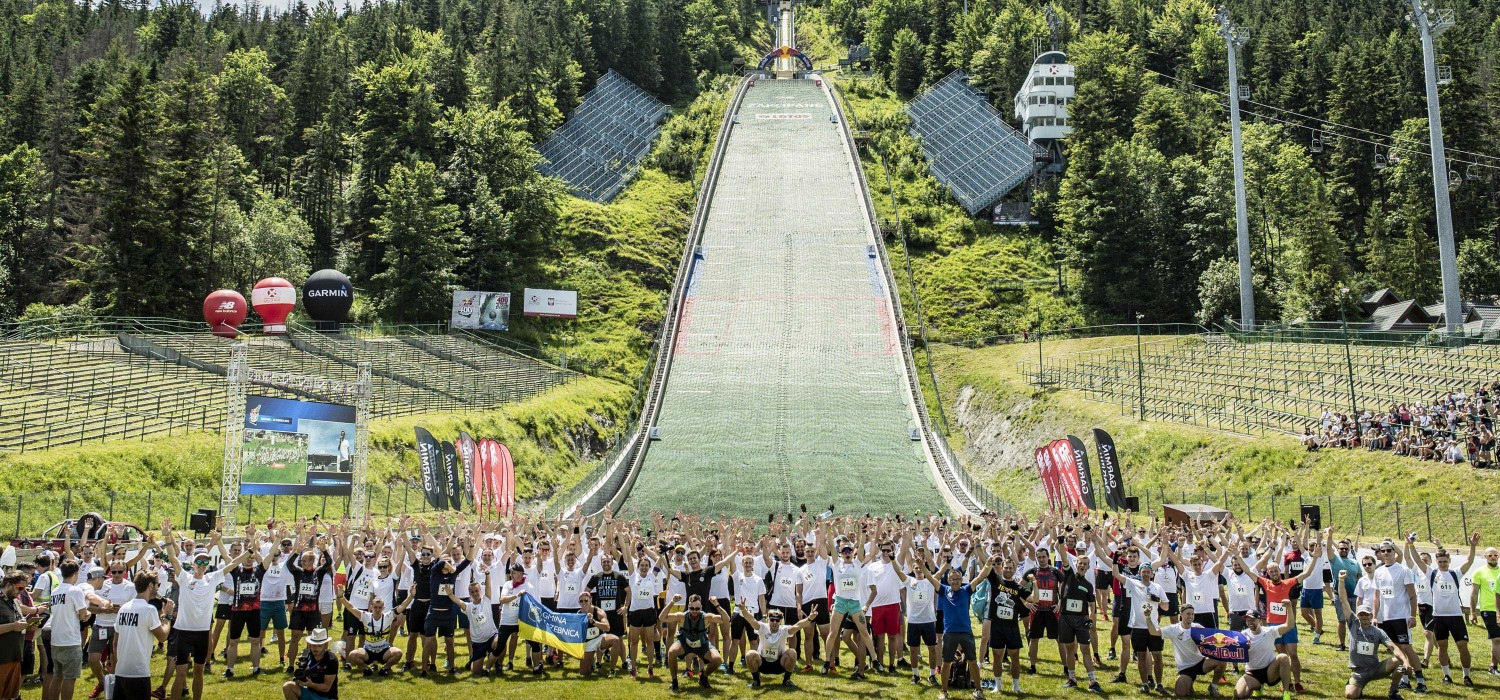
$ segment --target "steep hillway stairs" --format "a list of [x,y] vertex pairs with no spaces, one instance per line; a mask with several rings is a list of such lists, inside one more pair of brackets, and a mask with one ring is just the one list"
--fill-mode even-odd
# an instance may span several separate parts
[[697,250],[693,255],[671,348],[670,367],[650,441],[621,510],[757,516],[796,510],[802,503],[819,512],[836,502],[840,512],[949,511],[920,429],[889,285],[863,198],[863,185],[828,92],[812,80],[762,80],[746,92],[725,149]]

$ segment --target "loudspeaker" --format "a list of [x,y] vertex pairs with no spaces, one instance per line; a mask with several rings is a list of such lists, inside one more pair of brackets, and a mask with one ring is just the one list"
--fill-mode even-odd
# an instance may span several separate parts
[[1133,496],[1127,496],[1125,499],[1125,509],[1134,513],[1139,513],[1139,497]]
[[190,515],[190,520],[189,525],[193,532],[198,535],[205,535],[215,529],[217,522],[217,511],[212,509],[203,508],[196,512]]
[[1301,506],[1301,514],[1302,520],[1310,523],[1310,529],[1315,531],[1322,529],[1321,522],[1321,509],[1319,505],[1315,504],[1305,504]]

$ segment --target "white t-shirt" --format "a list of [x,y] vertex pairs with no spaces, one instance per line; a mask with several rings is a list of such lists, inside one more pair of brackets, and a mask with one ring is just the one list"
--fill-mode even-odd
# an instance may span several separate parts
[[[520,596],[502,605],[499,624],[503,626],[514,626],[519,624],[519,616]],[[508,580],[503,587],[502,592],[503,596],[508,596],[532,592],[529,580],[519,584]]]
[[1218,598],[1218,575],[1209,569],[1200,574],[1194,572],[1190,569],[1182,573],[1181,577],[1184,584],[1185,599],[1181,602],[1193,605],[1196,612],[1203,613],[1210,613],[1215,611]]
[[907,592],[907,622],[913,624],[936,623],[935,609],[935,593],[931,584],[927,579],[912,575],[908,575],[906,582]]
[[628,609],[632,611],[643,610],[656,607],[656,596],[663,590],[662,585],[663,574],[654,569],[643,574],[639,573],[630,575],[631,598]]
[[1374,584],[1379,595],[1380,603],[1376,618],[1377,623],[1392,620],[1403,620],[1412,616],[1411,603],[1405,587],[1413,578],[1409,569],[1402,564],[1394,563],[1390,565],[1379,567],[1374,576]]
[[784,649],[790,627],[784,623],[773,633],[768,622],[758,622],[759,632],[758,651],[763,659],[770,661],[779,659]]
[[175,628],[182,631],[207,631],[211,628],[217,589],[222,584],[224,576],[222,570],[206,573],[201,580],[188,570],[184,570],[176,577],[179,588],[178,610]]
[[144,599],[131,599],[120,608],[114,626],[116,636],[115,659],[115,675],[125,678],[151,678],[150,660],[156,641],[152,631],[160,627],[161,621],[157,610]]
[[470,622],[469,636],[472,643],[482,644],[494,637],[498,634],[498,629],[491,613],[491,602],[487,599],[477,602],[460,602]]
[[[1192,667],[1204,659],[1196,643],[1192,638],[1190,629],[1185,629],[1179,624],[1172,624],[1160,630],[1164,639],[1171,640],[1176,668],[1180,670]],[[1201,628],[1200,624],[1192,624],[1191,628]]]
[[1279,635],[1279,627],[1264,626],[1258,635],[1247,628],[1241,632],[1249,639],[1249,648],[1247,658],[1247,668],[1253,670],[1265,669],[1276,657],[1275,640]]
[[[128,578],[117,585],[107,578],[96,593],[116,606],[121,607],[136,598],[136,594],[134,582]],[[116,623],[117,613],[97,613],[94,622],[95,627],[113,627]]]
[[806,603],[818,600],[826,600],[826,585],[829,562],[826,558],[819,556],[807,561],[801,568],[803,573],[802,581],[803,583],[802,602]]
[[875,584],[876,594],[871,607],[877,607],[900,604],[900,592],[903,586],[894,569],[895,563],[889,564],[883,561],[877,560],[866,567],[867,582]]
[[863,604],[868,593],[868,586],[866,581],[867,573],[864,566],[856,561],[847,563],[840,561],[833,565],[835,597],[856,601]]
[[1432,616],[1437,617],[1454,617],[1463,615],[1462,606],[1463,600],[1459,578],[1455,570],[1442,571],[1434,568],[1429,570],[1428,577],[1432,600]]
[[768,604],[777,607],[795,607],[800,605],[797,593],[796,586],[804,580],[804,574],[803,569],[789,562],[773,561],[769,568],[772,573]]
[[291,554],[283,555],[278,552],[270,555],[267,561],[265,574],[262,580],[261,594],[260,598],[262,602],[287,601],[287,589],[293,580],[286,564]]
[[760,613],[759,597],[765,593],[764,581],[758,576],[751,574],[749,575],[736,575],[734,583],[734,592],[737,609],[741,610],[752,618]]
[[83,641],[78,621],[78,613],[88,608],[85,586],[65,583],[54,587],[51,598],[52,606],[48,623],[52,628],[52,646],[59,647],[81,646]]
[[583,569],[577,569],[570,571],[565,569],[557,573],[557,606],[559,610],[577,610],[580,606],[578,599],[579,594],[583,591],[587,575]]
[[1150,599],[1153,595],[1162,601],[1166,600],[1165,593],[1160,585],[1154,581],[1148,586],[1138,579],[1132,578],[1125,578],[1125,585],[1126,591],[1130,598],[1131,610],[1129,621],[1129,627],[1136,629],[1148,629],[1147,615],[1156,615],[1160,608],[1159,604]]
[[384,609],[380,617],[376,618],[372,613],[367,611],[360,613],[359,618],[364,627],[366,633],[367,643],[372,643],[385,637],[389,631],[395,616],[391,609]]
[[1230,611],[1238,613],[1244,613],[1257,608],[1257,600],[1255,572],[1247,569],[1241,573],[1236,573],[1232,571],[1225,571],[1226,586],[1228,597],[1228,606]]

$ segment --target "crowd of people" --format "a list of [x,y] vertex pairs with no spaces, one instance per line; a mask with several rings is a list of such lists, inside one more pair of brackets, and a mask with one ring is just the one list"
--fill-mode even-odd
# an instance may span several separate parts
[[[1468,633],[1480,618],[1494,658],[1500,658],[1500,625],[1496,619],[1500,552],[1471,537],[1463,567],[1440,542],[1419,548],[1414,536],[1366,542],[1293,523],[1220,521],[1175,525],[1099,513],[989,514],[976,518],[810,515],[750,519],[678,517],[478,520],[461,516],[358,523],[313,519],[248,525],[229,542],[216,531],[198,539],[163,522],[157,540],[134,552],[106,536],[45,552],[5,573],[0,618],[0,700],[19,698],[22,682],[41,682],[43,700],[99,698],[110,684],[115,700],[202,698],[205,678],[280,674],[285,700],[337,700],[341,680],[398,674],[653,676],[663,673],[674,693],[685,683],[795,686],[798,675],[842,676],[852,689],[870,674],[901,674],[947,698],[950,692],[1020,691],[1053,684],[1102,692],[1109,683],[1165,695],[1301,693],[1310,674],[1337,677],[1347,698],[1426,690],[1429,677],[1474,687]],[[521,602],[527,596],[550,610],[581,615],[587,626],[581,660],[525,638]],[[1347,672],[1307,668],[1298,652],[1303,632],[1347,655]],[[1055,644],[1063,670],[1057,679],[1037,675],[1038,652]],[[1243,657],[1208,653],[1195,629],[1214,630],[1212,645],[1242,644]]]
[[1308,426],[1299,438],[1308,452],[1326,448],[1389,450],[1396,454],[1451,464],[1469,463],[1478,468],[1495,468],[1496,435],[1494,431],[1495,416],[1500,415],[1500,381],[1477,386],[1471,394],[1463,391],[1447,392],[1429,405],[1423,402],[1394,403],[1383,413],[1365,410],[1354,416],[1325,408],[1316,426]]

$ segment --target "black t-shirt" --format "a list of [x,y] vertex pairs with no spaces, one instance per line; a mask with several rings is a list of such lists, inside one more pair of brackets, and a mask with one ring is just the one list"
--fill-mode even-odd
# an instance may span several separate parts
[[990,619],[997,623],[1015,625],[1021,615],[1027,614],[1022,601],[1030,594],[1030,587],[1002,577],[997,573],[992,571],[987,578],[990,585],[990,598],[989,605]]
[[[23,660],[24,652],[24,640],[25,630],[0,634],[0,664],[19,663]],[[0,625],[7,625],[24,620],[15,606],[14,602],[0,595]]]
[[431,560],[425,564],[419,562],[412,564],[413,582],[412,597],[417,600],[428,600],[432,599],[431,576],[435,568],[436,560]]
[[326,649],[320,658],[314,659],[309,652],[304,652],[298,663],[298,668],[303,671],[309,682],[319,684],[332,677],[333,681],[328,691],[317,694],[336,700],[338,696],[338,679],[339,663],[336,656]]
[[429,589],[433,594],[430,606],[430,613],[447,613],[454,610],[454,603],[448,596],[449,591],[459,598],[467,598],[466,592],[455,591],[454,587],[459,574],[469,566],[470,561],[466,559],[456,565],[452,573],[443,573],[441,568],[434,566],[430,575]]
[[698,595],[704,601],[709,601],[712,579],[716,573],[712,565],[695,571],[680,571],[679,574],[683,582],[687,596]]
[[1059,609],[1062,614],[1069,615],[1082,615],[1087,613],[1089,605],[1094,602],[1094,586],[1088,581],[1086,576],[1081,576],[1069,571],[1063,577],[1060,587],[1060,600]]
[[594,574],[586,583],[586,588],[593,594],[596,605],[607,612],[619,612],[623,611],[627,602],[628,579],[623,575],[616,572]]
[[257,564],[252,569],[246,569],[238,566],[228,572],[233,593],[232,609],[239,611],[259,610],[261,586],[265,570],[261,565]]
[[319,610],[321,587],[328,572],[328,567],[321,565],[309,571],[300,568],[294,561],[290,566],[293,584],[294,610],[307,612]]

